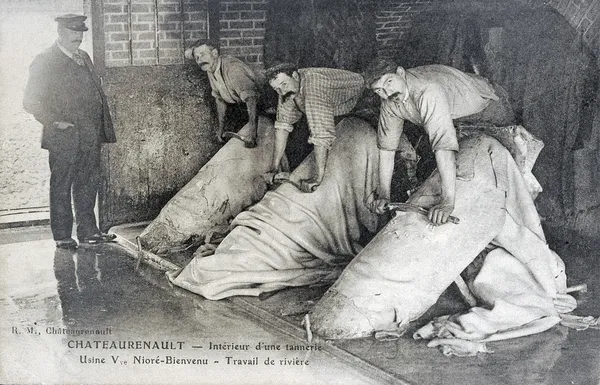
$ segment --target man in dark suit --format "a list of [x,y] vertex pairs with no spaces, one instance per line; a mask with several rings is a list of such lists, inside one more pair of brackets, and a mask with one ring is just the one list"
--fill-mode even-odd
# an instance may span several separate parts
[[101,233],[98,228],[94,210],[100,179],[100,148],[102,143],[115,143],[116,139],[107,102],[99,78],[87,53],[79,49],[83,36],[83,32],[89,30],[84,23],[86,16],[68,14],[56,18],[58,38],[55,44],[37,56],[31,65],[23,103],[24,109],[43,125],[42,148],[49,150],[50,182],[50,217],[53,236],[58,248],[73,248],[78,245],[72,238],[73,214],[71,203],[72,195],[77,223],[77,236],[80,243],[98,243],[114,240],[114,235]]

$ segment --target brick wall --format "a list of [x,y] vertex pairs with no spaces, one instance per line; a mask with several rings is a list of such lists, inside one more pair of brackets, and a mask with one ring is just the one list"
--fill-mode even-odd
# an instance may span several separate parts
[[[106,66],[149,65],[183,64],[183,49],[193,41],[207,36],[207,0],[157,0],[158,8],[156,9],[154,0],[131,0],[131,14],[129,11],[128,0],[104,0],[104,20],[106,59]],[[268,4],[269,0],[219,0],[220,40],[222,53],[233,55],[259,68],[263,62],[263,44]],[[410,29],[415,16],[449,0],[382,0],[377,2],[376,18],[378,50],[380,55],[385,56],[393,51],[394,44]],[[596,54],[600,57],[600,23],[597,18],[600,13],[600,0],[515,0],[515,3],[554,8],[568,20],[570,24],[582,34],[584,40]]]
[[158,65],[181,64],[184,60],[183,53],[185,47],[195,40],[206,37],[207,29],[207,0],[194,1],[190,0],[132,0],[104,0],[103,10],[104,16],[105,47],[106,53],[105,60],[108,67],[136,65]]
[[229,0],[225,1],[220,1],[220,35],[221,53],[226,54],[233,55],[254,66],[260,66],[263,62],[263,44],[265,33],[265,26],[267,15],[268,0]]
[[[377,39],[379,47],[379,54],[385,56],[390,53],[395,40],[400,39],[411,27],[414,16],[421,12],[432,9],[440,3],[452,3],[452,0],[382,0],[377,3]],[[518,4],[525,4],[534,7],[551,7],[558,11],[581,34],[584,41],[599,58],[600,56],[600,0],[513,0]],[[462,0],[458,3],[464,4],[469,2]],[[486,1],[478,1],[479,5]]]
[[435,0],[385,0],[377,2],[376,24],[377,26],[376,38],[378,43],[378,51],[381,56],[388,56],[393,51],[397,39],[401,39],[405,33],[409,31],[411,27],[413,18],[418,14],[431,8]]
[[[106,60],[106,67],[137,65],[161,65],[180,64],[184,62],[183,51],[195,40],[207,37],[208,4],[207,0],[131,0],[131,8],[128,0],[105,0],[103,5]],[[220,1],[220,40],[222,53],[233,55],[255,66],[262,65],[263,44],[268,0],[256,0],[242,1]]]

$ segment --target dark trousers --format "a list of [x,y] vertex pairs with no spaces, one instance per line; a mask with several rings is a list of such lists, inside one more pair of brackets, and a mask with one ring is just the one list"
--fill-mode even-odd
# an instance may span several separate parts
[[49,162],[51,174],[50,181],[50,215],[51,229],[55,240],[71,238],[73,222],[73,213],[71,203],[72,197],[74,206],[77,225],[77,236],[79,240],[99,232],[94,211],[95,204],[100,180],[100,147],[87,150],[76,149],[50,150],[49,155]]

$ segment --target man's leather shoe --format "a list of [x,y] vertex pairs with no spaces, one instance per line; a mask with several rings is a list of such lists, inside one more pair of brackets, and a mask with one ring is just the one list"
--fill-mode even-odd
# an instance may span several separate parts
[[77,243],[74,239],[70,238],[65,238],[67,239],[55,240],[57,249],[58,248],[65,249],[73,249],[77,248]]
[[79,240],[82,243],[91,244],[106,243],[114,241],[116,239],[116,235],[114,234],[97,233],[97,234],[92,235]]

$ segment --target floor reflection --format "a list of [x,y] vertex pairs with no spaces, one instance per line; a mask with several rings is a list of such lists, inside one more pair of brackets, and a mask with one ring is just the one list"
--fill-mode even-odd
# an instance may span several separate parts
[[90,321],[101,319],[99,315],[107,310],[105,290],[103,286],[101,263],[99,254],[95,251],[82,249],[76,250],[57,249],[54,256],[54,271],[57,282],[57,288],[62,308],[64,324],[74,327],[89,325]]
[[[312,367],[289,369],[287,378],[280,378],[274,370],[266,378],[264,372],[216,366],[209,368],[178,368],[81,366],[78,357],[91,351],[67,349],[67,341],[74,338],[163,340],[186,341],[187,350],[181,356],[197,354],[220,359],[233,352],[198,352],[190,346],[212,343],[283,344],[290,342],[287,338],[254,321],[229,301],[209,301],[178,288],[171,287],[162,273],[144,266],[135,271],[135,262],[122,251],[104,247],[71,250],[55,249],[52,240],[0,244],[0,301],[1,361],[9,351],[9,366],[0,361],[0,382],[53,383],[86,383],[90,377],[104,383],[174,382],[184,384],[227,374],[237,383],[284,383],[288,377],[295,383],[318,384],[324,383],[349,384],[370,382],[350,367],[328,356],[312,352]],[[468,358],[445,357],[440,352],[406,336],[396,341],[380,342],[370,339],[343,342],[336,345],[382,369],[417,384],[554,385],[573,384],[598,385],[600,377],[600,331],[592,329],[578,332],[559,326],[541,334],[489,344],[494,353]],[[560,247],[560,255],[565,259],[571,284],[588,283],[589,292],[577,294],[580,306],[575,314],[599,316],[600,304],[598,298],[600,266],[596,253],[600,244],[571,244]],[[23,329],[35,326],[75,329],[112,329],[111,336],[40,335],[11,334],[12,326]],[[273,314],[280,314],[296,297],[289,291],[280,293],[269,310]],[[131,356],[138,353],[118,351],[119,356]],[[94,351],[107,359],[112,352]],[[256,353],[248,352],[238,356],[252,358]],[[306,299],[312,298],[316,293],[306,292]],[[290,352],[286,357],[301,356],[295,352]],[[580,255],[590,256],[584,262]]]

